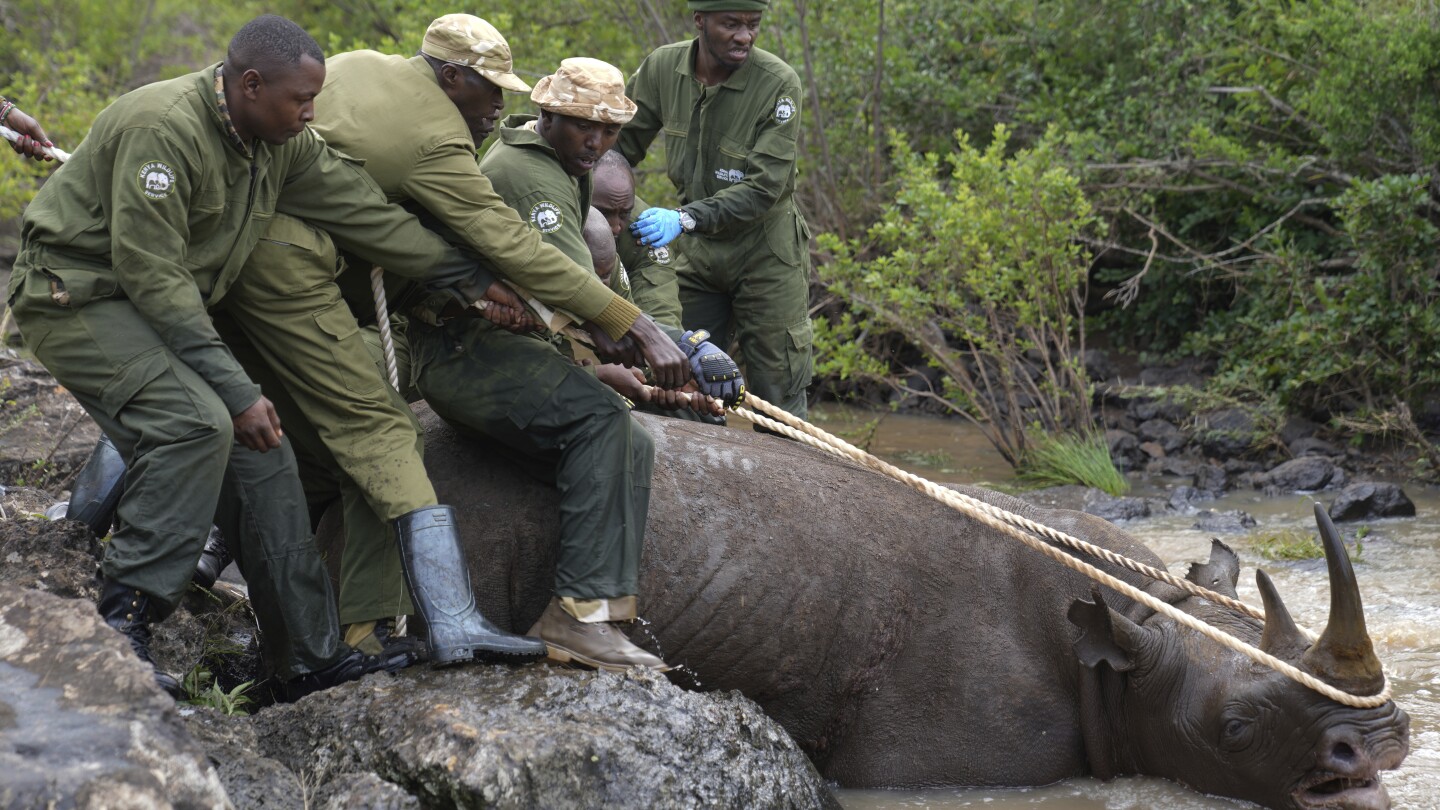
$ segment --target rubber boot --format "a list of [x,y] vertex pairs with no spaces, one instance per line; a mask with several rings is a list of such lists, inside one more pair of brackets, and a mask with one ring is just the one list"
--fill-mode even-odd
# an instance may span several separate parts
[[403,515],[395,521],[403,568],[415,606],[428,627],[431,666],[437,667],[465,662],[473,659],[518,662],[538,660],[547,656],[546,646],[540,640],[505,632],[486,619],[477,608],[455,525],[453,510],[448,506],[438,505],[418,509]]
[[347,682],[357,680],[365,675],[377,672],[394,673],[408,664],[407,659],[394,659],[383,656],[367,655],[351,647],[339,660],[320,670],[295,677],[286,681],[278,697],[281,702],[293,702],[307,695]]
[[191,580],[201,588],[208,590],[213,587],[220,575],[233,561],[224,537],[218,527],[212,526]]
[[125,461],[108,437],[102,434],[91,455],[75,480],[65,518],[84,522],[97,538],[103,538],[110,533],[119,499],[124,492]]
[[663,660],[632,643],[615,622],[583,622],[567,613],[557,596],[552,599],[542,616],[530,629],[528,634],[544,640],[548,648],[548,659],[557,663],[578,664],[610,672],[621,672],[638,668],[645,668],[665,673],[671,669]]
[[97,605],[98,611],[107,624],[127,637],[135,654],[143,661],[152,667],[156,683],[173,698],[179,699],[184,696],[179,683],[173,676],[158,669],[148,649],[151,636],[149,625],[152,614],[150,597],[143,592],[114,581],[104,580],[101,595]]

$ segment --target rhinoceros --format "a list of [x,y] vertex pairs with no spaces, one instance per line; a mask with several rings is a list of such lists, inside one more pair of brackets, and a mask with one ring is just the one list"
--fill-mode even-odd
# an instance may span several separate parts
[[[740,690],[785,727],[828,779],[852,787],[1028,786],[1084,775],[1148,774],[1273,808],[1370,810],[1390,805],[1378,771],[1396,767],[1408,752],[1408,716],[1393,703],[1359,710],[1333,701],[1033,552],[1010,538],[887,478],[781,438],[638,414],[657,446],[640,590],[644,632],[631,632],[706,689]],[[524,477],[492,448],[452,432],[421,403],[416,409],[426,428],[426,460],[442,502],[455,505],[481,609],[497,622],[522,631],[539,616],[551,594],[557,525],[554,489]],[[1334,539],[1328,544],[1334,601],[1325,634],[1312,646],[1298,633],[1268,579],[1258,574],[1270,622],[1261,623],[1131,572],[1100,566],[1187,612],[1200,616],[1345,690],[1377,693],[1380,673],[1365,627],[1353,573]],[[1160,568],[1154,553],[1113,525],[1080,512],[1041,509],[996,492],[964,487],[967,494]],[[1233,595],[1239,559],[1217,541],[1207,563],[1191,566],[1190,580]]]

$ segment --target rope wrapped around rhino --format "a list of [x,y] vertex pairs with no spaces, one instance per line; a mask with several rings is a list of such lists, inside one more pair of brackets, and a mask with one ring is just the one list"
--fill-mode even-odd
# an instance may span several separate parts
[[[1245,603],[1052,528],[975,499],[898,468],[748,393],[743,407],[732,408],[731,412],[753,423],[826,452],[855,462],[895,479],[1019,541],[1071,569],[1077,571],[1243,655],[1277,671],[1334,701],[1357,708],[1375,708],[1393,699],[1388,676],[1380,693],[1362,697],[1337,689],[1298,668],[1164,602],[1053,545],[1041,541],[1035,534],[1127,569],[1170,584],[1192,594],[1229,607],[1264,622],[1265,612]],[[1310,630],[1301,630],[1312,642],[1317,636]]]

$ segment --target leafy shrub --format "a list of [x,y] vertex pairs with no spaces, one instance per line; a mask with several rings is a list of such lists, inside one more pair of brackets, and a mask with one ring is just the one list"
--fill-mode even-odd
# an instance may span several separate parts
[[[817,333],[822,371],[881,380],[895,387],[938,400],[949,410],[974,422],[1012,465],[1024,457],[1026,428],[1033,423],[1052,434],[1090,425],[1089,391],[1080,359],[1084,346],[1084,308],[1088,256],[1076,236],[1097,226],[1076,178],[1063,167],[1053,139],[1007,157],[1009,132],[1001,125],[984,151],[976,148],[963,133],[957,133],[957,150],[947,155],[913,153],[899,138],[893,140],[898,187],[894,200],[863,240],[820,239],[834,258],[819,269],[822,279],[852,307],[852,312],[822,324]],[[917,391],[906,386],[907,371],[882,337],[898,333],[922,362],[942,372],[942,391]]]
[[1060,435],[1043,435],[1032,438],[1018,472],[1021,480],[1041,487],[1078,484],[1099,489],[1112,496],[1121,496],[1129,490],[1129,483],[1113,463],[1104,434],[1092,432]]

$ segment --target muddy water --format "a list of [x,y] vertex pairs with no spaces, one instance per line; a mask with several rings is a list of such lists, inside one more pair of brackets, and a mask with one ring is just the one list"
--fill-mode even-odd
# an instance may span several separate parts
[[[1417,504],[1417,518],[1372,522],[1356,567],[1371,635],[1392,682],[1397,701],[1412,716],[1411,752],[1401,769],[1384,775],[1395,808],[1440,808],[1440,491],[1408,483],[1405,490]],[[840,800],[847,810],[949,809],[979,807],[995,810],[1038,807],[1044,810],[1230,810],[1254,805],[1202,795],[1161,779],[1125,778],[1106,783],[1086,778],[1024,790],[940,789],[921,791],[839,791]],[[880,421],[869,448],[893,463],[937,481],[981,484],[1009,490],[1015,486],[1009,468],[978,431],[958,421],[891,415]],[[1261,603],[1253,581],[1256,565],[1266,568],[1298,623],[1316,630],[1323,628],[1328,610],[1328,588],[1323,561],[1277,562],[1261,558],[1241,535],[1222,537],[1242,558],[1240,597],[1253,604]],[[1207,558],[1210,534],[1192,528],[1193,516],[1171,515],[1134,522],[1124,527],[1155,550],[1176,574],[1184,575],[1190,561]],[[1231,493],[1211,506],[1218,509],[1242,509],[1258,519],[1260,531],[1290,527],[1314,531],[1310,497],[1294,495],[1268,499],[1256,493]],[[824,407],[815,420],[830,431],[860,439],[873,415]],[[1135,495],[1163,496],[1167,487],[1188,481],[1132,479]],[[1334,493],[1317,496],[1327,504]]]

